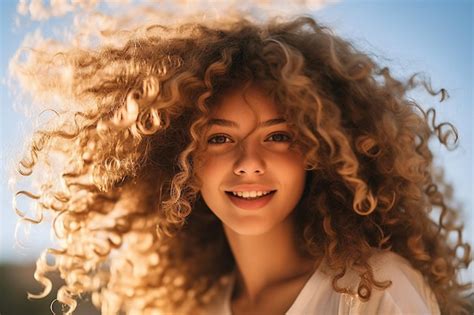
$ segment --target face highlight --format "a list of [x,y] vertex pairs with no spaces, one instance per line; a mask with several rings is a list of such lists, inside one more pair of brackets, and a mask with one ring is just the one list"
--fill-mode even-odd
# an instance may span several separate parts
[[[201,194],[206,204],[223,223],[228,228],[241,235],[260,235],[270,230],[287,219],[299,201],[304,191],[305,177],[305,172],[302,152],[290,147],[292,139],[292,134],[273,101],[258,87],[251,87],[244,92],[239,89],[226,93],[211,112],[211,124],[206,134],[207,146],[202,162],[197,169],[197,174],[202,182]],[[242,209],[232,203],[226,191],[230,191],[238,185],[255,184],[267,186],[276,191],[269,203],[259,209],[251,210]]]

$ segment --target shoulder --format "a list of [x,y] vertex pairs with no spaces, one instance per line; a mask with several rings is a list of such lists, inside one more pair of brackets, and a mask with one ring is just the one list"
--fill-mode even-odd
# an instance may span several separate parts
[[375,280],[380,281],[391,280],[391,285],[385,289],[380,289],[373,287],[370,298],[367,302],[358,301],[354,307],[358,308],[360,313],[369,314],[439,314],[439,308],[435,296],[420,271],[411,266],[410,262],[403,257],[393,252],[375,252],[369,259],[369,263],[373,270]]
[[[375,251],[368,260],[373,272],[375,280],[380,282],[391,281],[391,285],[383,290],[372,286],[371,296],[368,301],[363,301],[356,295],[349,293],[340,293],[335,291],[333,287],[333,280],[336,274],[323,262],[319,269],[308,282],[287,314],[319,314],[323,309],[325,314],[388,314],[392,315],[413,314],[440,314],[435,296],[419,271],[412,267],[409,261],[396,253],[384,251]],[[348,289],[353,292],[357,292],[357,288],[360,283],[360,271],[351,268],[337,283],[338,287]]]

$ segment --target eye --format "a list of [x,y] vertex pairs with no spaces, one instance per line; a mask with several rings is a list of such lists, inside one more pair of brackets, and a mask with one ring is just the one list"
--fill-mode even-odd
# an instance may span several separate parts
[[222,144],[226,143],[226,139],[230,139],[225,135],[215,135],[208,139],[208,143],[211,144]]
[[[291,140],[291,136],[286,133],[278,132],[269,136],[267,139],[273,139],[272,143],[273,142],[288,142]],[[228,143],[227,139],[231,139],[227,136],[222,134],[218,134],[213,136],[208,139],[208,143],[211,144],[216,145]]]
[[[278,132],[271,135],[268,139],[273,138],[275,142],[287,142],[291,140],[291,136],[285,133]],[[286,136],[286,140],[285,138]]]

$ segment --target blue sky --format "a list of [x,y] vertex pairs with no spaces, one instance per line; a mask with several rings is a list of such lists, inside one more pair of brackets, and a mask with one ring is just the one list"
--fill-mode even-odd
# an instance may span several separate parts
[[[345,38],[351,39],[357,47],[381,57],[377,59],[381,64],[391,67],[396,75],[406,77],[415,72],[424,72],[429,76],[435,89],[446,88],[451,96],[447,102],[438,103],[436,98],[428,97],[424,94],[412,94],[429,106],[434,106],[440,114],[442,120],[448,120],[455,124],[460,134],[460,145],[456,151],[450,152],[438,146],[433,147],[435,154],[439,154],[436,164],[445,166],[447,179],[455,187],[455,196],[463,205],[466,212],[466,239],[474,244],[474,214],[472,214],[473,198],[473,130],[471,123],[474,117],[472,109],[473,101],[473,5],[470,1],[358,1],[352,0],[329,5],[313,14],[320,21],[333,28],[336,33]],[[0,261],[16,261],[35,258],[48,241],[48,234],[40,229],[33,229],[31,236],[26,242],[27,247],[23,249],[14,246],[13,234],[16,218],[12,210],[11,202],[12,196],[7,187],[7,169],[13,156],[21,152],[24,129],[28,129],[28,123],[20,113],[14,111],[12,105],[12,96],[3,83],[0,87],[1,114],[0,139],[1,143],[0,162]],[[0,74],[3,81],[7,73],[8,61],[20,44],[25,33],[37,27],[48,29],[49,25],[35,22],[20,30],[14,30],[14,19],[16,15],[16,1],[1,1],[1,39]]]

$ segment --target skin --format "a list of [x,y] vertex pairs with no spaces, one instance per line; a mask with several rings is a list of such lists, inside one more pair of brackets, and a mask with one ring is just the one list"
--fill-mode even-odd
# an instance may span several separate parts
[[[290,148],[291,132],[286,122],[268,127],[256,128],[259,122],[281,117],[277,107],[269,97],[257,86],[252,86],[244,92],[240,88],[225,94],[211,112],[211,118],[227,119],[236,122],[240,127],[212,126],[205,132],[208,144],[202,164],[198,167],[197,174],[202,181],[201,196],[213,213],[221,220],[237,265],[237,276],[231,303],[234,314],[282,314],[289,309],[306,282],[315,270],[314,260],[299,253],[296,246],[294,224],[294,209],[303,194],[306,175],[303,154],[298,149]],[[235,186],[243,183],[263,184],[277,190],[271,201],[259,210],[243,210],[234,205],[225,193]],[[270,136],[275,133],[288,135],[288,138],[282,135]]]

